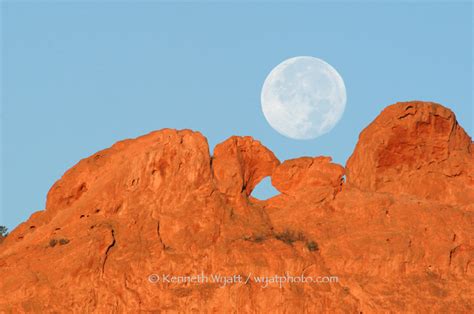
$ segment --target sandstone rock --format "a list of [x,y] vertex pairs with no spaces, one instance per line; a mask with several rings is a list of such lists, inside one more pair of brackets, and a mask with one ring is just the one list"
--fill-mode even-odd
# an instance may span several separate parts
[[[458,124],[451,110],[432,103],[410,102],[389,106],[361,135],[358,144],[345,169],[327,157],[303,157],[280,163],[271,151],[250,137],[233,137],[217,145],[211,158],[206,140],[198,131],[165,129],[131,140],[122,141],[81,161],[56,182],[49,192],[45,210],[37,212],[11,232],[0,246],[0,312],[253,312],[473,312],[474,282],[473,146],[471,140]],[[221,283],[150,283],[149,274],[183,275],[202,274],[242,275],[244,282],[225,285]],[[266,288],[253,277],[246,283],[247,274],[271,277],[275,275],[338,276],[338,282],[313,284],[301,283],[271,284]],[[282,193],[267,200],[254,199],[250,194],[259,181],[266,176],[272,176],[272,184]]]
[[438,104],[423,102],[407,102],[392,105],[386,108],[361,134],[354,152],[347,162],[347,179],[349,183],[365,190],[405,194],[447,202],[462,202],[466,204],[474,204],[474,170],[471,139],[458,124],[452,111]]
[[238,137],[234,136],[215,147],[213,158],[213,170],[219,191],[229,196],[239,195],[244,191],[248,197],[254,188],[263,178],[272,174],[279,162],[272,152],[265,147],[259,142],[249,137]]
[[272,176],[272,185],[279,191],[288,195],[296,195],[307,192],[313,193],[319,189],[323,189],[328,190],[329,194],[333,197],[341,190],[343,181],[342,178],[344,174],[344,168],[339,165],[331,163],[331,157],[317,157],[313,158],[307,157],[302,157],[296,159],[288,160],[278,166]]

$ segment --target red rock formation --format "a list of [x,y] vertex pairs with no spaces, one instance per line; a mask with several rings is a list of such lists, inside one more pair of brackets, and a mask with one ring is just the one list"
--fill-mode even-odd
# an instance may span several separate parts
[[[431,103],[411,102],[391,105],[361,134],[359,142],[345,169],[325,157],[303,157],[279,163],[271,151],[250,137],[233,137],[218,145],[211,158],[206,139],[198,132],[165,129],[131,140],[122,141],[81,161],[55,183],[48,194],[46,209],[36,213],[10,233],[0,246],[0,310],[7,313],[28,312],[203,312],[474,312],[474,291],[473,144],[447,108]],[[223,287],[217,283],[179,283],[149,282],[149,274],[182,275],[207,274],[243,275],[243,283],[233,283]],[[294,283],[262,285],[252,276],[270,276],[287,274],[294,276],[338,276],[338,283]],[[267,200],[256,199],[249,195],[261,179],[269,175],[280,194]]]
[[358,143],[353,154],[347,163],[347,181],[360,189],[373,191],[388,192],[395,194],[405,194],[447,202],[470,204],[474,203],[474,191],[472,187],[474,180],[473,147],[471,139],[458,124],[452,111],[435,103],[416,102],[398,103],[388,107],[361,133]]

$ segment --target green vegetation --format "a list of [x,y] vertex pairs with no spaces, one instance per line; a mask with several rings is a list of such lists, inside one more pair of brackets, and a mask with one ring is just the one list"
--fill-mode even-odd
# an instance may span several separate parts
[[276,234],[275,237],[276,239],[281,241],[287,244],[292,245],[293,242],[300,241],[304,241],[305,239],[304,235],[300,232],[297,233],[289,230],[285,230],[285,231]]
[[318,244],[314,241],[309,241],[307,244],[307,249],[308,247],[309,251],[315,251],[319,250]]
[[70,240],[66,239],[63,238],[59,240],[59,244],[62,245],[68,244],[70,242],[68,241]]
[[8,233],[7,230],[8,232],[8,228],[4,226],[0,226],[0,237],[6,237]]
[[306,247],[307,247],[309,251],[313,252],[314,251],[318,251],[319,249],[317,242],[307,239],[307,237],[301,232],[297,232],[286,229],[285,231],[278,233],[275,234],[275,238],[289,245],[293,245],[293,243],[297,241],[306,242]]

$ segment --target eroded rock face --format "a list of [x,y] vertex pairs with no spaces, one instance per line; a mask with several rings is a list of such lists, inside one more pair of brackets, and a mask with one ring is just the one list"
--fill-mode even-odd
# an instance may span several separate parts
[[474,180],[474,171],[471,139],[458,124],[452,111],[435,103],[417,102],[407,102],[392,105],[388,107],[361,133],[359,141],[353,154],[347,162],[347,176],[348,182],[364,190],[387,192],[398,194],[405,194],[447,202],[463,202],[468,205],[474,203],[474,191],[472,187]]
[[246,196],[249,196],[254,188],[263,178],[272,174],[279,162],[273,153],[261,144],[250,137],[240,137],[234,136],[223,142],[217,145],[214,151],[213,160],[213,170],[217,185],[218,190],[222,193],[231,196],[239,195],[244,191]]
[[[49,193],[45,210],[37,212],[14,230],[0,245],[0,311],[5,312],[157,312],[189,312],[193,311],[242,312],[379,312],[389,310],[396,312],[473,312],[474,254],[474,194],[472,142],[448,109],[433,103],[411,102],[391,105],[363,132],[346,168],[331,162],[329,157],[302,157],[280,163],[271,151],[250,137],[233,137],[216,146],[212,158],[205,138],[198,131],[165,129],[131,140],[122,141],[81,161],[54,184]],[[184,276],[202,274],[243,275],[243,282],[221,287],[222,283],[179,284],[148,281],[151,274]],[[271,277],[275,275],[338,276],[338,282],[313,284],[301,283],[271,284],[266,288],[252,276],[245,282],[248,274]],[[249,195],[261,179],[269,175],[281,194],[267,200],[256,199]]]
[[319,189],[327,190],[329,195],[333,196],[342,189],[344,170],[342,166],[332,163],[330,157],[317,157],[313,158],[307,157],[302,157],[296,159],[288,160],[278,166],[272,176],[272,185],[279,191],[288,195],[298,195],[304,193],[313,193]]

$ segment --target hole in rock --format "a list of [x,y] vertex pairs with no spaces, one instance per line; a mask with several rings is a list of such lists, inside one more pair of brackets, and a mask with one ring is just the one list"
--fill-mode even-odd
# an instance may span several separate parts
[[277,195],[281,194],[280,193],[277,189],[272,186],[271,181],[271,177],[267,176],[259,182],[250,195],[260,200],[265,200]]

